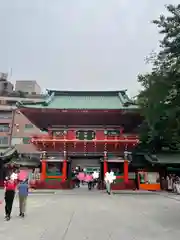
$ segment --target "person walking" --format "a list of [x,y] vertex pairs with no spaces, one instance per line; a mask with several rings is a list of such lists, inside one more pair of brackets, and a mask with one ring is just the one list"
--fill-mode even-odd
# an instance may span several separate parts
[[114,181],[115,181],[116,177],[114,174],[115,173],[111,170],[110,172],[106,172],[105,177],[104,181],[105,179],[106,190],[109,195],[111,194],[111,186]]
[[99,178],[99,172],[95,171],[94,171],[92,175],[93,177],[93,187],[95,187],[98,182]]
[[93,178],[92,173],[87,173],[85,178],[85,182],[86,181],[88,185],[88,189],[91,190],[92,188]]
[[21,217],[25,217],[26,206],[28,194],[28,190],[29,188],[28,184],[28,180],[23,180],[25,181],[20,181],[19,185],[18,186],[19,203],[19,213],[20,211],[19,216]]
[[8,177],[7,176],[4,184],[5,192],[5,217],[8,222],[11,218],[11,215],[13,203],[15,195],[16,186],[17,186],[15,181]]

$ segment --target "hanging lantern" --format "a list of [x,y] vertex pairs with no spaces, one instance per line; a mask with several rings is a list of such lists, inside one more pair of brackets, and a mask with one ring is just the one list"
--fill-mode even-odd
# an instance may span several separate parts
[[74,145],[74,149],[76,149],[76,141],[72,144]]
[[44,160],[46,157],[46,151],[43,151],[42,156]]
[[19,124],[15,124],[16,130],[18,133],[19,131]]
[[84,138],[86,141],[88,137],[87,132],[84,132]]
[[66,156],[67,152],[66,151],[62,152],[64,153],[64,157],[66,160]]
[[107,151],[107,142],[105,142],[104,147],[104,151]]
[[128,144],[125,144],[125,151],[129,150],[128,149]]
[[86,155],[87,151],[87,145],[85,141],[84,143],[84,152]]
[[95,140],[94,145],[94,149],[96,152],[97,145]]
[[[118,143],[119,142],[115,142],[115,149],[117,149]],[[116,141],[118,139],[116,135],[115,138]]]
[[104,156],[106,159],[107,155],[107,151],[104,151]]

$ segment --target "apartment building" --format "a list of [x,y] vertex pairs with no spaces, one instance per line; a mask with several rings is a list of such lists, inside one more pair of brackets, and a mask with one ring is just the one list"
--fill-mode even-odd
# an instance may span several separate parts
[[0,105],[0,151],[2,151],[2,149],[5,149],[9,147],[11,143],[12,126],[13,114],[13,107],[4,105]]
[[22,115],[16,107],[16,102],[19,101],[25,101],[29,102],[36,101],[42,101],[42,99],[46,96],[40,95],[34,96],[34,95],[23,98],[15,96],[14,97],[15,93],[11,95],[13,96],[7,95],[9,96],[0,96],[0,150],[2,153],[3,149],[5,149],[11,146],[15,146],[20,153],[32,153],[36,152],[36,149],[29,141],[32,135],[37,134],[39,134],[41,131],[37,128],[23,115]]
[[17,80],[15,86],[15,91],[18,92],[18,91],[23,92],[29,94],[35,95],[37,94],[41,94],[41,88],[35,80]]
[[4,73],[0,73],[0,93],[1,95],[9,93],[12,93],[13,92],[13,88],[14,88],[13,84],[7,80],[8,78],[8,74]]
[[40,129],[39,129],[24,116],[19,110],[15,110],[14,114],[14,118],[12,132],[12,137],[11,144],[16,147],[17,151],[20,153],[36,153],[38,152],[36,148],[33,144],[30,143],[31,137],[36,134],[40,134],[41,133]]

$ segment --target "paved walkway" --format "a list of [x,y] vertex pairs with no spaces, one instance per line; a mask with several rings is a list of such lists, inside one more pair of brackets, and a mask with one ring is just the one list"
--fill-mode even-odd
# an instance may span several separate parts
[[18,203],[16,198],[13,211],[13,216],[10,222],[3,221],[3,206],[0,207],[0,239],[5,240],[47,240],[51,239],[64,240],[117,240],[121,239],[128,240],[162,240],[180,239],[180,230],[179,226],[180,218],[180,202],[163,195],[154,193],[146,193],[138,194],[133,192],[117,194],[110,196],[96,190],[90,192],[85,188],[66,191],[59,191],[55,194],[50,193],[38,194],[30,194],[28,201],[28,216],[24,219],[17,218],[18,212]]

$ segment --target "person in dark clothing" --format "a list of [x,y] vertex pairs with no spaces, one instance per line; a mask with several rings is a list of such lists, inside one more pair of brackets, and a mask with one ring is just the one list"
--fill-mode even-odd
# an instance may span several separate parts
[[13,180],[8,178],[5,182],[4,186],[5,188],[5,217],[7,221],[9,221],[11,217],[12,208],[15,195],[16,184]]
[[79,189],[80,185],[80,180],[77,178],[78,172],[77,170],[73,170],[72,173],[72,177],[74,185],[74,187],[78,187]]
[[138,176],[138,172],[136,172],[135,175],[135,180],[136,190],[139,190],[139,185]]

